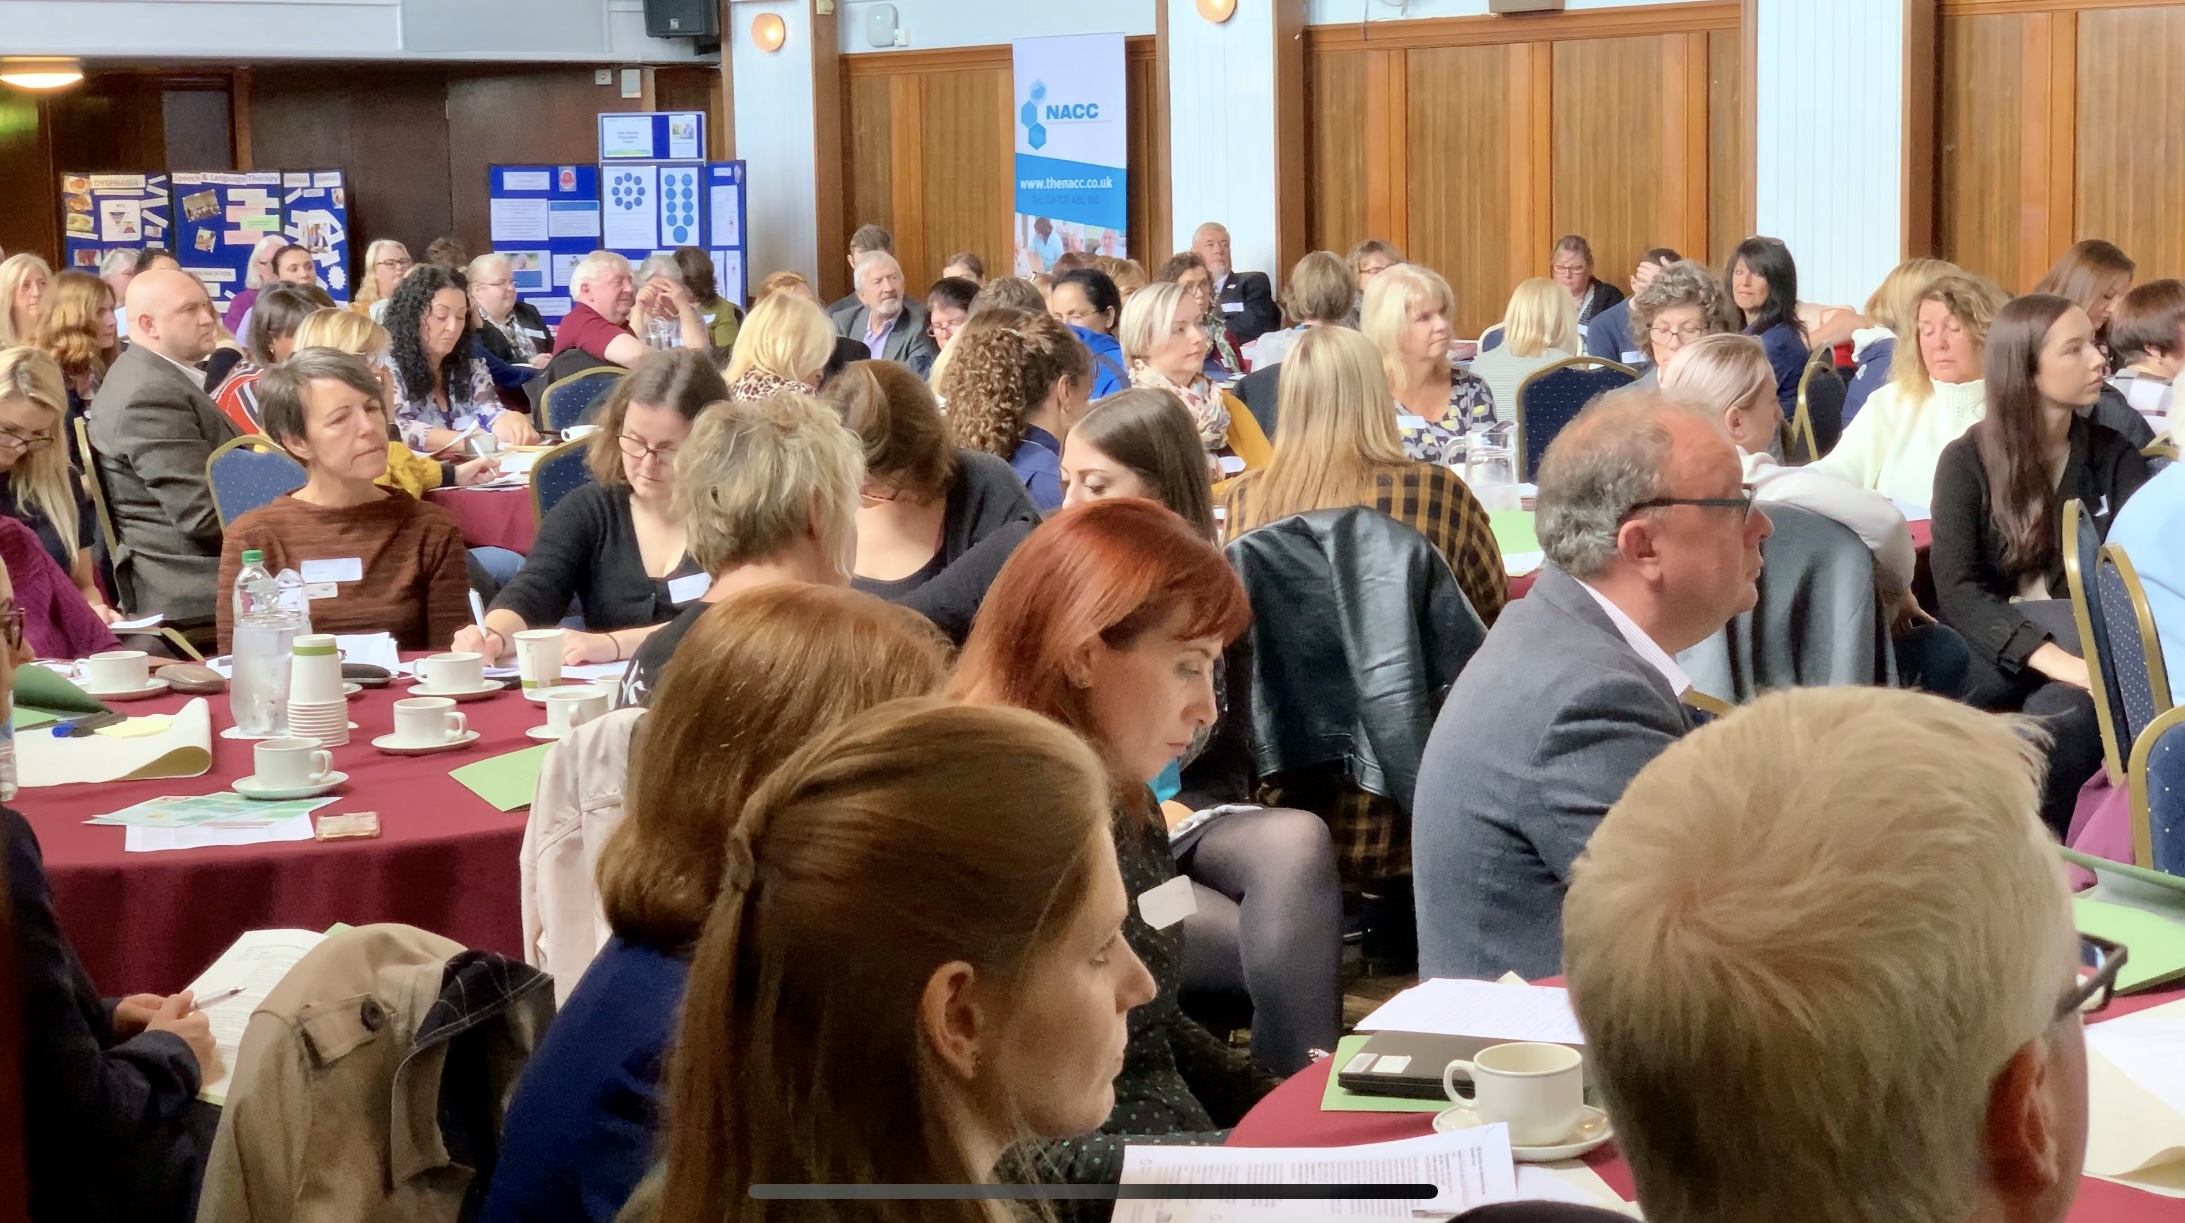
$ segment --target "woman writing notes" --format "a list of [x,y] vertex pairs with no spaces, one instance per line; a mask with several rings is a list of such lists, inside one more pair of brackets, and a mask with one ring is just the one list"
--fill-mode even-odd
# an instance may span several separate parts
[[467,434],[487,429],[504,444],[535,444],[540,438],[526,415],[503,408],[485,362],[474,354],[474,329],[466,287],[459,275],[430,264],[405,277],[396,287],[385,312],[385,324],[393,340],[394,416],[403,441],[422,454],[436,454],[458,443]]

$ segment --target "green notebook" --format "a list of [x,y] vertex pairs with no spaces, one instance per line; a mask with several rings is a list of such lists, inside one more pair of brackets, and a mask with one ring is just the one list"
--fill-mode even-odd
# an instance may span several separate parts
[[[17,668],[13,690],[13,702],[18,710],[31,710],[59,715],[95,714],[106,711],[107,707],[66,678],[46,666],[30,665]],[[17,721],[15,725],[21,729],[24,723]]]
[[2119,991],[2128,993],[2169,983],[2185,975],[2185,922],[2174,916],[2114,903],[2079,898],[2074,900],[2075,925],[2081,933],[2094,935],[2123,945],[2129,954],[2116,982]]
[[546,754],[554,745],[549,743],[474,762],[452,771],[450,776],[471,790],[497,809],[505,812],[525,808],[531,804]]
[[1504,557],[1540,552],[1542,549],[1535,532],[1536,512],[1523,510],[1495,510],[1489,512],[1490,523],[1500,551]]
[[1451,1106],[1450,1101],[1374,1095],[1352,1092],[1342,1087],[1336,1078],[1341,1069],[1364,1045],[1374,1033],[1361,1033],[1340,1038],[1332,1058],[1321,1107],[1323,1111],[1437,1113]]

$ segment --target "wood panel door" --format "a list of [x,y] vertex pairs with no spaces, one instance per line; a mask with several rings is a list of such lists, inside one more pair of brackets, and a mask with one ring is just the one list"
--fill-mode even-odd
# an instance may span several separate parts
[[1514,76],[1506,48],[1486,46],[1418,50],[1408,55],[1408,236],[1401,245],[1409,258],[1438,270],[1450,284],[1457,301],[1457,317],[1451,321],[1462,335],[1474,335],[1503,316],[1510,288],[1508,254],[1512,224],[1511,147],[1517,138],[1510,128],[1514,108],[1508,96]]
[[2118,244],[2138,263],[2137,280],[2185,276],[2185,121],[2179,117],[2180,99],[2185,97],[2185,4],[2163,7],[2093,10],[2077,14],[2077,82],[2074,181],[2076,237],[2102,237]]

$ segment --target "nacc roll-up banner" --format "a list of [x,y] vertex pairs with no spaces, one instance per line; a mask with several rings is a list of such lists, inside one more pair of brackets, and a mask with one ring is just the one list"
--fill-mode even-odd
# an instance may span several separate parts
[[1048,271],[1065,252],[1080,250],[1121,257],[1127,255],[1127,206],[1126,173],[1128,138],[1124,36],[1121,32],[1021,40],[1013,42],[1015,158],[1014,272],[1021,276]]

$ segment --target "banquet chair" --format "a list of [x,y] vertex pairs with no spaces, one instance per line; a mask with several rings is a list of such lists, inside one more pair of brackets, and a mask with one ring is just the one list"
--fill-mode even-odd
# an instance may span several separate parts
[[87,421],[79,416],[72,422],[77,454],[86,489],[93,505],[95,521],[105,555],[105,569],[111,580],[110,592],[113,597],[113,605],[133,616],[138,614],[133,588],[121,578],[119,562],[121,553],[118,533],[114,525],[103,475],[99,469],[88,433]]
[[2124,714],[2119,736],[2120,744],[2135,744],[2155,718],[2173,706],[2161,650],[2147,597],[2128,556],[2118,547],[2111,545],[2101,548],[2097,564],[2098,609],[2103,619],[2118,709]]
[[1606,393],[1628,385],[1638,378],[1637,372],[1625,365],[1594,356],[1576,356],[1556,361],[1527,376],[1519,385],[1515,413],[1520,482],[1531,482],[1541,459],[1557,434],[1593,400]]
[[2134,865],[2174,875],[2185,875],[2185,708],[2171,708],[2151,722],[2134,745],[2129,764],[2128,795],[2132,826]]
[[625,371],[617,367],[602,366],[580,371],[560,379],[546,387],[541,396],[540,415],[544,432],[560,433],[573,426],[587,423]]
[[1896,684],[1894,653],[1888,646],[1888,623],[1874,590],[1874,555],[1857,534],[1829,517],[1780,502],[1762,507],[1774,526],[1762,549],[1763,562],[1756,604],[1712,636],[1676,656],[1698,693],[1737,705],[1785,687]]
[[263,435],[245,435],[220,444],[207,460],[206,470],[217,516],[224,529],[238,517],[306,484],[306,468]]
[[535,521],[542,524],[555,505],[564,497],[592,480],[592,475],[585,461],[590,439],[580,439],[559,444],[539,455],[530,475],[529,483]]
[[1498,347],[1503,343],[1505,331],[1504,323],[1498,322],[1483,330],[1477,342],[1476,352],[1483,353]]
[[1812,462],[1828,453],[1841,435],[1841,417],[1848,388],[1828,360],[1828,349],[1816,351],[1806,366],[1799,382],[1793,419],[1786,423],[1786,437],[1783,449],[1785,462],[1797,465]]
[[2106,617],[2102,614],[2101,592],[2097,578],[2102,543],[2081,501],[2072,498],[2063,505],[2062,544],[2064,568],[2082,653],[2088,668],[2092,696],[2104,750],[2104,767],[2112,785],[2124,785],[2130,740],[2121,737],[2127,720],[2119,705]]

